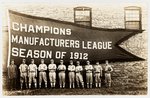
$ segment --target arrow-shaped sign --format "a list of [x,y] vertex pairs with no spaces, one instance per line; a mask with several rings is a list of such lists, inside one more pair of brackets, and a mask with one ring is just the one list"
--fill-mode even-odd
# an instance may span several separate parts
[[16,59],[20,64],[22,58],[30,59],[33,58],[39,62],[40,60],[38,59],[44,58],[47,63],[49,62],[49,59],[53,58],[58,63],[60,58],[65,60],[65,62],[69,62],[70,59],[83,61],[85,60],[89,60],[94,63],[96,61],[102,61],[106,60],[117,61],[123,61],[144,60],[130,53],[119,46],[121,43],[129,38],[134,35],[142,32],[142,30],[137,30],[115,29],[108,29],[92,27],[85,26],[69,22],[63,21],[47,18],[28,15],[9,10],[9,20],[10,46],[10,51],[9,59]]

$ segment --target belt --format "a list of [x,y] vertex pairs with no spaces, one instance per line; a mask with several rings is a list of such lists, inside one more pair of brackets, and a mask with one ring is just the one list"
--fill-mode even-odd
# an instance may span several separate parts
[[44,71],[39,71],[42,72],[46,72]]
[[78,73],[82,73],[80,72],[75,72]]
[[94,72],[97,73],[101,73],[99,72]]
[[68,71],[71,72],[76,72],[74,71]]
[[59,72],[64,72],[65,74],[65,71],[61,71]]
[[34,73],[36,71],[31,71],[29,72]]
[[26,71],[24,72],[20,72],[23,73],[28,73]]
[[85,72],[88,73],[93,73],[91,72]]

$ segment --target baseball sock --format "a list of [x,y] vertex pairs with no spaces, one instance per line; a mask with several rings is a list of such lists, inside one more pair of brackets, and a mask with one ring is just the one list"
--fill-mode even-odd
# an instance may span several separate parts
[[51,83],[51,87],[53,87],[53,83]]
[[63,88],[65,88],[65,83],[63,83]]
[[35,88],[37,88],[37,84],[35,82],[34,86],[35,84]]
[[95,83],[97,89],[98,86],[98,83]]
[[45,88],[47,88],[47,83],[45,83]]
[[84,88],[84,82],[82,82],[82,88]]
[[89,83],[87,83],[87,88],[89,88]]
[[75,88],[75,83],[73,83],[73,88]]
[[21,85],[21,90],[23,86],[23,83],[19,84]]
[[53,83],[53,87],[55,87],[55,84],[57,83]]
[[92,88],[92,83],[90,83],[90,88]]
[[99,87],[101,87],[101,83],[99,83]]
[[29,83],[29,90],[31,87],[31,83]]
[[39,88],[41,88],[41,83],[39,83]]
[[71,82],[70,84],[70,89],[71,87]]

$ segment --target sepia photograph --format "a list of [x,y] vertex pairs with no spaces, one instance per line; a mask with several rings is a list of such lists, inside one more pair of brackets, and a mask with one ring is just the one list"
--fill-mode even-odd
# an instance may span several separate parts
[[101,0],[57,0],[35,1],[35,0],[28,2],[24,0],[22,1],[15,1],[7,0],[1,2],[2,26],[2,33],[1,31],[2,39],[2,56],[1,61],[2,71],[2,96],[16,96],[63,95],[140,95],[148,95],[148,11],[148,4],[145,2],[118,2],[114,3],[110,2],[105,2]]

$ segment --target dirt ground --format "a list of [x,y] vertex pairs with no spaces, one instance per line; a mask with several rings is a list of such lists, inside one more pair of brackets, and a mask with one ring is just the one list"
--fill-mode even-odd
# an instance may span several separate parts
[[116,88],[112,88],[114,87],[110,88],[101,88],[85,89],[87,88],[83,89],[68,89],[70,88],[62,89],[58,89],[60,88],[54,89],[49,89],[51,88],[43,89],[34,89],[28,90],[30,89],[25,90],[21,90],[7,91],[4,90],[3,93],[4,96],[8,96],[23,95],[146,95],[147,93],[147,89],[145,88],[127,88],[121,89],[120,87]]

